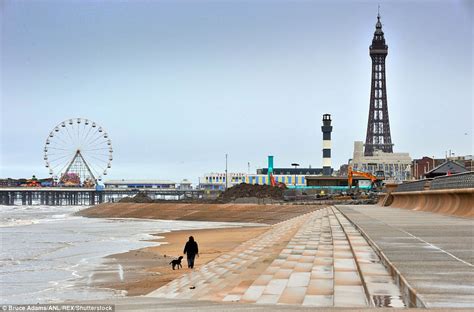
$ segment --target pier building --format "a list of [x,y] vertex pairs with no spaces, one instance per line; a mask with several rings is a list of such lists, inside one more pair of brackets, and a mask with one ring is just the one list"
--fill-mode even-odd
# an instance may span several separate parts
[[105,188],[114,188],[135,189],[176,189],[176,183],[172,181],[168,180],[125,180],[109,180],[104,182]]

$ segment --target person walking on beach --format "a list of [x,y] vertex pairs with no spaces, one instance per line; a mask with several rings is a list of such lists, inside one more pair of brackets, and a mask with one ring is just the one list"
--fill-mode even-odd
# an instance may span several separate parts
[[194,266],[194,261],[196,254],[199,258],[198,245],[196,241],[195,242],[193,236],[190,236],[188,241],[185,245],[183,253],[187,255],[188,268],[191,268],[191,270]]

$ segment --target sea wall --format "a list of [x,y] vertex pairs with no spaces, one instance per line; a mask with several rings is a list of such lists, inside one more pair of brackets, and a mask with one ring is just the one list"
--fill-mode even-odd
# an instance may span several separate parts
[[462,189],[453,189],[431,190],[404,192],[393,192],[385,196],[385,198],[378,204],[385,206],[431,212],[449,215],[464,217],[474,218],[474,188],[466,188]]

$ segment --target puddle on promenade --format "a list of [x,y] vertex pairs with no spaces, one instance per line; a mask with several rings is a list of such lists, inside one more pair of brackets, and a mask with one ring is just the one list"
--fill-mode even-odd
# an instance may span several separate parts
[[400,308],[405,308],[406,306],[403,301],[399,296],[381,295],[376,295],[372,297],[374,302],[375,307],[381,307]]

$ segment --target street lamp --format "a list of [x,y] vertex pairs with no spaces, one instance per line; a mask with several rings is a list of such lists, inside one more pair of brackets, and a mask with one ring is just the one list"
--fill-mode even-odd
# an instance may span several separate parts
[[290,165],[295,167],[295,172],[294,176],[295,174],[294,184],[295,190],[296,188],[296,183],[297,167],[300,165],[297,163],[293,163]]
[[228,154],[225,154],[226,165],[225,174],[225,190],[227,190],[228,186]]

